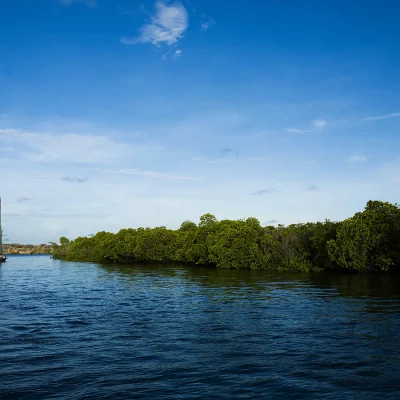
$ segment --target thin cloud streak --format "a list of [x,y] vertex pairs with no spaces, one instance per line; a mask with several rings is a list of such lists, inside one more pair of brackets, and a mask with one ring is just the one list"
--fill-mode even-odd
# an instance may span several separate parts
[[134,154],[135,148],[130,144],[115,141],[111,137],[96,135],[64,134],[53,134],[30,132],[21,130],[7,129],[2,129],[0,132],[0,141],[6,142],[8,147],[11,145],[16,154],[23,154],[25,159],[29,158],[32,161],[49,163],[54,162],[82,163],[86,164],[95,163],[105,163],[121,159],[125,154]]
[[357,162],[366,162],[367,160],[367,158],[362,154],[355,154],[350,157],[350,161]]
[[296,134],[312,133],[315,129],[319,130],[324,128],[327,124],[327,121],[323,119],[316,119],[311,122],[311,124],[313,129],[290,128],[286,128],[285,131],[289,133]]
[[200,177],[182,176],[152,171],[137,169],[116,169],[118,170],[104,171],[107,172],[124,175],[129,175],[149,178],[156,179],[181,180],[199,180],[204,179]]
[[395,118],[400,117],[400,113],[398,112],[396,113],[391,113],[379,116],[371,116],[363,118],[363,121],[373,121],[387,119],[391,118]]
[[291,133],[300,134],[305,133],[309,133],[313,132],[311,130],[307,130],[295,128],[286,128],[286,132]]
[[55,219],[53,218],[60,219],[100,219],[108,217],[108,215],[103,213],[66,213],[38,212],[31,211],[24,213],[4,213],[4,217],[23,218],[44,218]]
[[76,3],[82,3],[90,7],[95,7],[97,4],[97,0],[57,0],[57,2],[61,4],[63,6],[70,6]]

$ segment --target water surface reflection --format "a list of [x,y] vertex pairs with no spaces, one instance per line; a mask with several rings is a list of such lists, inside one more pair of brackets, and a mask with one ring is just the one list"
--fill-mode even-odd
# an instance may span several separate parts
[[396,344],[400,338],[400,287],[396,277],[371,275],[298,274],[204,268],[187,268],[179,266],[126,266],[65,263],[45,257],[12,257],[0,270],[0,398],[77,398],[153,398],[158,399],[195,398],[275,398],[279,396],[296,399],[400,398],[400,352]]

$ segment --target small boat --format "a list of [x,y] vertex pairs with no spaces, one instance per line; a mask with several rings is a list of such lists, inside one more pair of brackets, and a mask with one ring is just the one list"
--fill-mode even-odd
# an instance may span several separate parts
[[7,258],[6,255],[3,254],[2,237],[2,233],[1,218],[1,197],[0,200],[0,263],[1,263],[5,262]]

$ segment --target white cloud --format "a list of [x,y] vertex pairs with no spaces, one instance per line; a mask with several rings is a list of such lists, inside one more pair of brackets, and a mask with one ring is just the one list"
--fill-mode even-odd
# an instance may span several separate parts
[[121,43],[128,45],[140,43],[150,43],[156,46],[164,43],[170,46],[176,43],[181,38],[188,27],[188,15],[184,6],[179,2],[169,5],[160,1],[156,2],[156,12],[151,19],[151,23],[145,25],[141,27],[139,36],[134,38],[130,37],[124,37],[120,39]]
[[313,131],[309,130],[295,128],[286,128],[286,131],[289,133],[300,133],[298,134],[305,133],[309,133]]
[[363,119],[363,121],[372,121],[386,119],[400,117],[400,113],[398,112],[396,113],[391,113],[379,116],[370,116]]
[[367,160],[367,158],[362,154],[355,154],[350,157],[350,161],[357,162],[366,162]]
[[[320,129],[324,128],[327,124],[327,121],[323,119],[316,119],[311,122],[312,128],[316,129]],[[291,128],[285,128],[286,132],[291,133],[297,134],[310,133],[314,131],[311,129]]]
[[316,128],[320,129],[324,128],[327,124],[327,121],[323,119],[315,119],[313,122],[313,126]]
[[182,56],[182,50],[180,49],[179,49],[172,51],[168,51],[162,55],[162,60],[166,60],[170,59],[175,60]]
[[117,142],[105,136],[93,135],[65,134],[57,135],[53,134],[30,132],[12,129],[2,129],[0,132],[0,141],[7,144],[7,148],[13,148],[17,154],[23,153],[28,158],[33,161],[47,162],[90,163],[106,163],[120,158],[128,153],[133,154],[135,149],[132,146],[125,143]]

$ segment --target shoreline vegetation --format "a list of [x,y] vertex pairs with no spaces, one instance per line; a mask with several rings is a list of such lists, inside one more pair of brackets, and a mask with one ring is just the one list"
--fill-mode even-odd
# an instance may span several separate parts
[[52,254],[53,250],[54,244],[49,244],[33,245],[29,244],[25,245],[19,244],[3,244],[3,250],[5,255],[37,255],[35,254],[42,255],[48,255]]
[[236,269],[246,268],[285,271],[311,271],[334,270],[346,272],[393,272],[400,271],[400,209],[398,205],[380,201],[368,201],[364,210],[341,222],[333,222],[329,220],[322,222],[272,226],[261,226],[257,218],[248,218],[244,220],[218,220],[211,214],[202,215],[198,224],[190,221],[183,222],[178,230],[171,230],[164,227],[128,229],[122,229],[117,233],[99,232],[91,237],[79,237],[71,241],[64,237],[60,238],[60,244],[53,246],[52,258],[70,261],[109,263],[179,263],[188,265],[211,266]]

